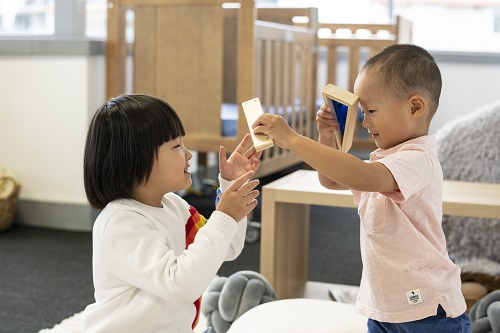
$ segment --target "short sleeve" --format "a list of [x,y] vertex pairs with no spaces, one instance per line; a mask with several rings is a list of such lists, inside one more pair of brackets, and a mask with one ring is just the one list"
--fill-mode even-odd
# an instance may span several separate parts
[[421,146],[417,145],[408,145],[403,147],[397,152],[376,161],[387,167],[393,176],[399,188],[398,191],[382,193],[396,202],[404,202],[413,195],[419,192],[427,186],[432,178],[434,168],[431,154]]
[[351,191],[353,195],[353,200],[356,205],[360,205],[359,204],[361,197],[361,193],[363,192],[354,190],[351,189]]

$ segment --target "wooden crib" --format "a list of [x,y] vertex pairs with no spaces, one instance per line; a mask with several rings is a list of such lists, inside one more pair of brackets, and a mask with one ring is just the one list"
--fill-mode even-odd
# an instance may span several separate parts
[[[326,83],[332,83],[349,91],[353,92],[354,84],[360,68],[368,58],[378,53],[384,48],[391,45],[399,43],[411,43],[412,37],[412,22],[398,15],[394,23],[382,24],[342,24],[318,23],[319,40],[318,43],[321,53],[326,53]],[[353,143],[353,149],[368,150],[374,150],[376,147],[372,139],[361,134],[365,132],[361,128],[361,123],[362,119],[360,118],[357,123],[355,137]],[[344,75],[340,72],[343,70],[347,72]]]
[[[212,0],[117,0],[109,2],[107,52],[107,96],[112,97],[124,93],[146,93],[162,98],[172,105],[182,119],[187,132],[184,140],[187,147],[201,154],[218,151],[221,145],[231,152],[249,130],[240,103],[255,97],[260,97],[265,112],[282,114],[293,129],[310,138],[312,131],[312,121],[315,110],[316,47],[317,35],[315,29],[257,20],[257,9],[252,0],[233,1],[228,8],[224,1]],[[261,177],[284,169],[299,163],[299,159],[288,151],[275,147],[264,152],[257,176]],[[317,22],[317,11],[313,7],[301,12],[313,16],[310,22]]]

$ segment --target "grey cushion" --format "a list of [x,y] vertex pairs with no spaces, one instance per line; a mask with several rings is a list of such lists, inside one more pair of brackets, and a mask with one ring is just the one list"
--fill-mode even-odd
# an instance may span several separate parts
[[486,333],[491,332],[496,333],[500,333],[500,290],[497,290],[490,293],[484,297],[479,301],[472,306],[470,313],[472,324],[472,333]]
[[251,271],[239,271],[228,277],[216,277],[209,286],[203,297],[201,312],[207,317],[207,325],[213,329],[213,333],[224,333],[228,331],[232,323],[244,313],[252,308],[261,304],[276,300],[275,290],[272,286],[261,274]]

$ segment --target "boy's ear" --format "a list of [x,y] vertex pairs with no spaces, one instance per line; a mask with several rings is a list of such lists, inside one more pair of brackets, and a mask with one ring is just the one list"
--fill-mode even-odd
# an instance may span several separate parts
[[417,119],[423,116],[427,113],[427,102],[425,98],[423,96],[419,95],[414,95],[409,98],[409,103],[410,109],[409,111],[413,119]]

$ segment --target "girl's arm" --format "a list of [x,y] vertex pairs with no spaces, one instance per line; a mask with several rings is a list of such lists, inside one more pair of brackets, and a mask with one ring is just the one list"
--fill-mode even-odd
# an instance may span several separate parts
[[[180,235],[173,232],[167,234],[159,230],[154,226],[154,222],[143,215],[135,212],[120,211],[113,216],[102,230],[102,235],[97,236],[97,244],[104,249],[105,257],[100,259],[115,277],[133,286],[163,299],[183,304],[193,303],[207,288],[223,262],[227,254],[231,240],[237,231],[238,225],[232,218],[220,212],[216,211],[212,214],[208,223],[197,232],[195,240],[188,248],[180,251],[174,249]],[[175,224],[177,221],[166,221]]]
[[[236,259],[239,255],[243,249],[244,245],[248,221],[247,217],[243,218],[245,219],[238,221],[238,229],[231,241],[229,250],[226,257],[225,261],[230,261]],[[229,187],[232,182],[228,181],[224,179],[219,175],[219,180],[220,186],[217,190],[217,195],[215,201],[216,208],[224,192]]]

